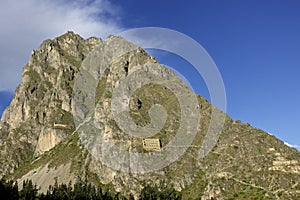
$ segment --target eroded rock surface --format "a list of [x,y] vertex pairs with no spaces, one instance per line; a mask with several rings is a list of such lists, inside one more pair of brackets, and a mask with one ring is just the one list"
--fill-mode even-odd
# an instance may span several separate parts
[[[187,113],[194,118],[200,117],[192,143],[187,146],[171,145],[184,121],[181,101],[172,90],[162,83],[147,82],[147,78],[139,78],[135,73],[139,70],[153,73],[165,80],[172,80],[174,73],[159,63],[142,49],[120,37],[111,36],[105,42],[97,38],[84,39],[71,31],[53,40],[45,40],[38,50],[33,51],[28,63],[23,69],[23,78],[10,105],[3,114],[0,125],[0,174],[15,180],[31,179],[42,188],[46,188],[53,183],[56,176],[62,184],[78,178],[86,179],[94,184],[106,184],[113,190],[126,194],[132,193],[137,196],[145,184],[172,187],[182,192],[184,199],[212,199],[247,198],[296,199],[300,198],[300,156],[298,151],[290,148],[273,136],[251,126],[232,119],[213,106],[201,96],[196,97],[197,103],[195,107],[191,98],[183,98],[184,102],[192,108],[193,112]],[[143,135],[154,130],[151,136],[145,137],[159,139],[162,149],[175,148],[173,152],[187,150],[166,166],[153,171],[147,171],[146,164],[159,163],[160,160],[152,160],[155,152],[147,151],[143,148]],[[225,118],[224,127],[212,151],[202,141],[214,142],[214,138],[206,138],[213,110]],[[150,157],[145,163],[138,166],[136,160],[139,153]],[[92,66],[88,73],[89,79],[77,80],[79,74],[84,72],[88,66]],[[187,145],[189,137],[178,137],[177,140]],[[120,157],[114,146],[122,150],[124,157]],[[135,85],[126,84],[126,78],[130,78]],[[119,111],[127,111],[126,115]],[[189,89],[183,84],[182,88]],[[97,144],[106,144],[98,147]],[[93,55],[99,59],[93,59]],[[151,126],[155,122],[157,126]]]

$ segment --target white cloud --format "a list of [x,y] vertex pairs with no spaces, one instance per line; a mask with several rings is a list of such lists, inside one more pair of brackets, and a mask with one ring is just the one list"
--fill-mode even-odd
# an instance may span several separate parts
[[289,147],[294,148],[295,148],[299,150],[300,150],[300,145],[293,145],[286,142],[283,143]]
[[108,34],[115,34],[123,29],[118,23],[120,16],[120,9],[116,6],[105,0],[97,0],[91,1],[77,0],[73,1],[67,0],[62,1],[58,0],[26,0],[20,1],[6,0],[2,0],[0,10],[0,24],[1,28],[0,37],[0,91],[6,90],[13,91],[20,82],[21,78],[21,70],[28,60],[32,49],[36,49],[42,41],[49,38],[53,38],[62,34],[69,30],[73,31],[85,37],[93,36],[105,38]]
[[265,131],[266,133],[272,136],[273,136],[273,134],[269,132]]

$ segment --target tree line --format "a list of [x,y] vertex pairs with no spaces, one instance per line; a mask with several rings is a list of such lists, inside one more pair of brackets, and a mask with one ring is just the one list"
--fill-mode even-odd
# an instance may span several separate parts
[[[67,184],[59,184],[55,180],[55,184],[49,187],[46,193],[39,193],[37,186],[33,184],[31,180],[27,180],[23,182],[22,190],[19,190],[17,182],[10,181],[6,181],[2,178],[0,181],[0,199],[3,200],[70,200],[135,200],[132,194],[126,197],[123,196],[119,193],[115,193],[103,188],[103,186],[96,186],[89,183],[81,180],[77,182],[73,185],[71,183]],[[156,186],[152,186],[146,185],[141,192],[139,196],[139,200],[181,200],[181,194],[173,189],[164,188],[163,191]]]

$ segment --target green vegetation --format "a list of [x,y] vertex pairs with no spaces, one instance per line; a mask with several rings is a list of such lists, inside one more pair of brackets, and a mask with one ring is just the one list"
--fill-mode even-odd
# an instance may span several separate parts
[[[192,143],[184,154],[177,160],[161,170],[144,174],[123,174],[117,170],[109,172],[103,164],[101,168],[96,168],[93,158],[82,144],[77,133],[72,134],[75,129],[72,114],[62,109],[63,102],[71,99],[73,90],[74,80],[84,57],[94,45],[88,46],[83,40],[65,43],[69,36],[65,36],[51,41],[45,42],[43,47],[35,53],[29,65],[24,68],[24,79],[16,97],[18,105],[10,108],[17,110],[21,107],[26,116],[23,121],[11,124],[18,127],[12,130],[7,127],[1,129],[3,141],[0,171],[5,174],[15,171],[10,175],[4,177],[10,180],[16,180],[31,172],[39,172],[39,168],[48,166],[51,170],[62,166],[70,166],[71,175],[85,180],[72,184],[52,185],[47,193],[42,195],[38,194],[36,186],[29,181],[25,181],[22,190],[18,192],[18,185],[11,181],[0,180],[0,199],[132,199],[131,192],[142,191],[136,196],[142,199],[202,199],[211,195],[215,199],[299,199],[300,184],[299,163],[300,163],[299,152],[288,147],[274,137],[262,131],[240,121],[234,121],[227,116],[222,133],[213,149],[202,149],[210,154],[199,160],[199,150],[203,144],[203,140],[207,134],[211,118],[211,111],[215,108],[203,97],[198,96],[200,121],[198,131]],[[163,106],[167,113],[167,119],[164,127],[152,137],[160,139],[163,148],[171,141],[177,132],[180,124],[180,108],[176,97],[168,88],[155,84],[148,84],[135,91],[130,100],[130,114],[134,122],[141,127],[150,124],[149,110],[155,103]],[[111,81],[115,81],[129,71],[132,66],[142,65],[149,59],[145,52],[135,53],[131,52],[113,61],[109,71],[104,72],[105,76],[98,83],[95,98],[95,102],[101,110],[101,104],[104,100],[109,102],[114,88]],[[143,149],[141,138],[133,138],[122,132],[114,120],[108,117],[97,120],[102,127],[108,126],[112,132],[108,135],[112,142],[128,151],[153,154]],[[36,158],[34,154],[38,137],[42,130],[54,128],[57,136],[65,139],[49,151]],[[172,189],[154,185],[162,182],[170,188],[172,183],[176,183],[176,188],[182,188],[181,193]],[[108,178],[102,173],[108,173],[109,179],[106,185],[100,183]],[[274,167],[274,161],[286,162],[291,164],[278,164]],[[116,188],[121,190],[122,195],[127,194],[126,198],[115,192]],[[60,53],[53,57],[48,50],[50,46],[55,54]],[[102,104],[104,109],[109,109],[109,105]],[[125,143],[130,140],[131,148]],[[114,66],[119,69],[113,71]],[[9,117],[13,121],[14,115]],[[85,131],[89,132],[89,126]]]
[[191,185],[188,186],[190,187],[185,188],[182,192],[183,199],[195,199],[199,198],[200,199],[208,183],[207,178],[206,180],[205,174],[203,171],[199,170],[199,172],[196,176],[196,177]]
[[105,91],[106,85],[106,83],[107,79],[105,78],[101,78],[103,79],[99,80],[96,91],[95,100],[95,104],[97,104],[103,95]]
[[29,172],[42,166],[46,166],[48,163],[50,168],[54,168],[72,161],[72,166],[71,170],[80,173],[83,163],[87,156],[87,152],[82,150],[84,149],[79,145],[79,139],[78,134],[71,135],[62,142],[55,146],[51,151],[45,152],[42,156],[37,159],[33,156],[28,159],[18,168],[16,170],[13,174],[6,176],[9,178],[13,177],[15,179],[21,178],[21,177]]
[[[145,126],[150,123],[150,117],[148,113],[149,109],[155,104],[159,104],[163,106],[167,113],[167,119],[165,125],[160,132],[153,136],[155,138],[159,138],[161,142],[163,147],[174,137],[179,127],[180,123],[180,108],[179,103],[175,95],[167,88],[163,86],[156,84],[148,84],[140,88],[135,91],[134,92],[131,98],[131,106],[130,115],[135,123],[141,126]],[[135,148],[139,149],[138,147]]]
[[6,181],[2,179],[0,181],[0,199],[10,200],[19,199],[19,197],[18,186],[16,182],[10,181]]
[[38,83],[40,80],[41,82],[41,78],[38,72],[34,70],[28,70],[30,71],[26,71],[24,74],[24,76],[29,76],[29,78],[30,80]]
[[[33,184],[31,180],[27,180],[23,182],[22,190],[18,191],[18,187],[17,182],[9,181],[5,181],[3,178],[0,182],[0,199],[11,200],[47,200],[51,199],[64,200],[74,199],[97,200],[130,200],[134,199],[132,194],[128,195],[128,197],[124,197],[118,193],[114,193],[106,190],[100,185],[96,186],[81,180],[80,180],[73,185],[70,182],[68,185],[64,184],[59,185],[56,181],[53,186],[50,186],[46,193],[39,194],[38,191],[37,186]],[[177,192],[173,189],[167,189],[161,190],[155,186],[145,186],[141,193],[139,197],[140,200],[155,200],[159,199],[164,200],[180,200],[181,196],[179,192]]]
[[156,186],[152,186],[146,185],[141,192],[139,199],[142,200],[159,200],[157,199],[166,200],[178,200],[182,199],[182,195],[178,192],[173,189],[165,188],[162,190],[160,189]]
[[233,197],[228,199],[240,199],[238,200],[247,199],[258,199],[256,200],[263,199],[275,199],[275,196],[266,196],[266,191],[262,189],[255,188],[251,186],[247,186],[246,188],[236,193],[234,193]]
[[69,161],[73,162],[72,163],[72,167],[77,169],[78,165],[81,167],[81,163],[83,163],[82,158],[83,154],[86,154],[82,150],[78,144],[79,138],[77,134],[73,134],[75,135],[71,135],[64,141],[55,146],[51,152],[51,156],[48,156],[49,162],[50,162],[49,167],[57,167],[66,163]]
[[33,70],[31,70],[26,72],[25,71],[24,76],[28,76],[29,77],[28,80],[30,80],[30,81],[26,83],[26,88],[29,93],[32,94],[37,90],[39,85],[41,81],[41,77],[40,77],[39,73]]

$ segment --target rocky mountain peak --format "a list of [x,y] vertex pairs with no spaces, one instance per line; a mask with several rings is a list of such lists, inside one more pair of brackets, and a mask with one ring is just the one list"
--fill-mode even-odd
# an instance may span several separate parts
[[[4,148],[3,155],[0,162],[3,163],[2,174],[13,171],[21,163],[33,154],[39,154],[52,148],[72,131],[73,127],[70,109],[72,90],[72,83],[75,74],[78,70],[82,61],[95,46],[102,43],[102,39],[94,38],[84,39],[71,31],[61,36],[52,40],[47,40],[42,43],[38,49],[33,51],[28,63],[23,69],[22,74],[22,82],[17,88],[13,99],[9,107],[4,111],[1,121],[1,132],[5,139],[0,145]],[[59,123],[61,122],[70,123],[67,130],[58,129],[54,127],[54,123]],[[13,155],[19,156],[14,159]]]
[[[60,183],[84,179],[96,185],[104,184],[111,190],[127,195],[130,193],[136,196],[145,184],[171,187],[182,193],[184,199],[197,199],[261,198],[270,198],[295,199],[299,198],[300,162],[300,154],[274,137],[258,129],[234,120],[217,109],[201,96],[196,96],[183,84],[176,85],[175,74],[169,69],[161,65],[141,48],[120,37],[110,36],[106,41],[93,37],[86,39],[72,32],[67,33],[52,40],[45,40],[37,50],[33,51],[28,63],[23,69],[21,82],[10,105],[3,114],[0,125],[0,171],[1,175],[20,182],[29,178],[44,191],[56,180]],[[202,143],[215,139],[206,137],[210,124],[213,111],[224,117],[224,126],[221,134],[212,150]],[[178,132],[188,133],[196,128],[195,135],[191,137],[178,137]],[[160,159],[154,155],[163,154],[166,149],[165,159]],[[159,165],[163,161],[168,161],[167,166]],[[155,170],[149,170],[148,166],[156,166]],[[175,145],[179,141],[182,146]],[[184,122],[189,126],[183,127]],[[190,97],[195,96],[195,101]]]

